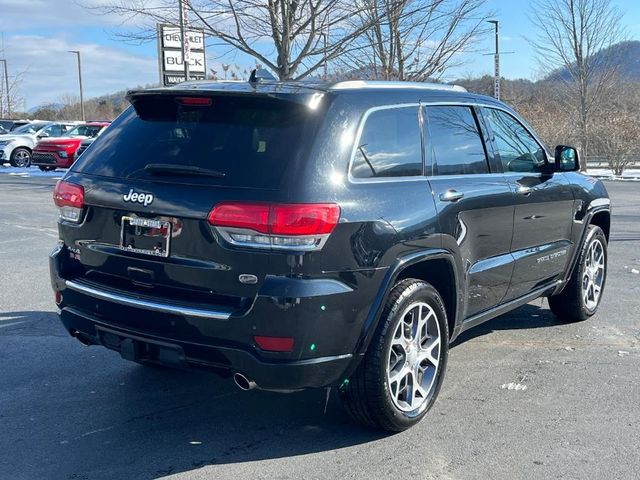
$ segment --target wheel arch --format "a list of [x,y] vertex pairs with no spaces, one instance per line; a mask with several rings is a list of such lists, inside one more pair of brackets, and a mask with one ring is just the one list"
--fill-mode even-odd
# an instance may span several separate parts
[[438,257],[424,260],[410,265],[400,271],[393,284],[408,278],[413,278],[424,281],[432,285],[439,293],[444,303],[446,311],[450,338],[454,331],[456,326],[456,315],[459,307],[457,299],[457,292],[455,268],[451,261],[444,257]]
[[569,263],[561,284],[553,291],[552,296],[561,293],[566,286],[577,264],[582,247],[588,238],[589,226],[594,224],[603,230],[607,243],[609,240],[611,219],[610,210],[610,202],[608,198],[592,203],[591,208],[586,214],[583,223],[583,227],[580,234],[579,241],[573,250],[572,257]]
[[429,283],[438,291],[444,302],[447,313],[450,339],[453,339],[459,330],[463,299],[461,267],[452,253],[443,249],[434,249],[426,251],[416,252],[398,259],[389,269],[377,294],[364,324],[356,349],[357,353],[365,353],[378,324],[385,304],[391,291],[398,281],[408,278],[415,278]]
[[602,229],[608,242],[609,240],[611,220],[610,211],[608,210],[600,210],[595,213],[592,217],[589,223],[591,225],[596,225]]
[[33,149],[26,145],[19,145],[15,147],[14,148],[12,151],[12,155],[16,150],[20,149],[24,149],[32,153]]

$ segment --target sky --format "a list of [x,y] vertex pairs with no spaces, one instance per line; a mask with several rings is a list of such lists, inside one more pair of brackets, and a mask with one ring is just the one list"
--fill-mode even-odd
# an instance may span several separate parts
[[[83,84],[86,98],[158,82],[157,46],[154,41],[139,43],[126,42],[117,34],[132,30],[131,22],[112,15],[98,14],[89,7],[99,4],[105,0],[0,0],[0,58],[7,59],[10,79],[17,74],[21,75],[21,96],[25,99],[23,107],[29,109],[42,104],[58,102],[63,95],[77,95],[78,85],[76,57],[67,50],[80,50],[82,54]],[[494,18],[500,21],[500,47],[503,52],[512,52],[501,57],[502,75],[507,78],[526,78],[534,80],[540,77],[540,68],[533,51],[525,38],[531,35],[532,26],[527,14],[530,2],[526,0],[487,0],[487,9],[496,13]],[[463,54],[464,65],[449,71],[445,79],[450,80],[459,77],[493,74],[493,57],[482,53],[493,53],[494,35],[489,33],[474,43],[474,52]],[[614,4],[624,12],[623,21],[631,39],[640,40],[640,0],[613,0]],[[209,40],[207,54],[207,65],[213,67],[229,60],[250,65],[249,61],[243,55],[233,59],[219,57],[229,49],[222,49]]]

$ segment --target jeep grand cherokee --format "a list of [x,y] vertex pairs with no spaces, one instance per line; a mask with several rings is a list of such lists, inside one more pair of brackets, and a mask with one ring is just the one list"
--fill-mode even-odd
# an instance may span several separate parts
[[443,382],[449,343],[465,330],[544,295],[554,313],[564,321],[582,320],[596,313],[605,282],[610,215],[608,195],[602,183],[582,175],[576,149],[559,145],[552,156],[532,129],[507,105],[454,86],[354,81],[326,84],[260,81],[247,83],[203,82],[128,93],[131,105],[73,166],[56,187],[53,198],[59,209],[60,243],[50,256],[52,282],[63,325],[81,343],[102,345],[135,362],[205,369],[233,377],[239,387],[283,391],[336,386],[350,413],[361,422],[396,432],[417,423],[432,405]]

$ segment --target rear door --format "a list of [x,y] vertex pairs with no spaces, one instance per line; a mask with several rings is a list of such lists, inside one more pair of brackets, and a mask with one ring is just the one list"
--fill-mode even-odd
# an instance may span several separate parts
[[481,136],[478,119],[471,107],[459,105],[449,106],[427,106],[425,108],[425,122],[427,134],[426,146],[431,172],[430,182],[435,200],[442,232],[445,234],[445,248],[459,251],[462,258],[466,275],[467,295],[466,318],[500,304],[507,291],[513,267],[510,249],[513,230],[513,202],[511,190],[503,174],[492,172],[489,166],[489,159]]
[[516,263],[510,288],[505,300],[514,299],[556,279],[565,271],[571,249],[571,232],[574,198],[568,182],[562,173],[554,172],[548,160],[545,148],[525,126],[514,116],[505,111],[492,108],[483,108],[482,113],[491,134],[493,149],[505,173],[505,177],[514,193],[515,203],[514,230],[512,252]]

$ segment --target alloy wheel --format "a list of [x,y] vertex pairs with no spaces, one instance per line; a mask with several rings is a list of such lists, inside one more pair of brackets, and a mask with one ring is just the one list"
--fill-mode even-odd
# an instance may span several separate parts
[[587,309],[594,310],[597,306],[599,302],[605,277],[605,259],[604,246],[599,239],[595,239],[590,245],[585,260],[584,271],[582,281],[582,293],[584,302]]
[[425,408],[435,382],[438,366],[440,361],[441,339],[439,323],[434,309],[426,303],[418,302],[410,305],[403,313],[400,321],[396,326],[389,351],[387,367],[387,383],[394,405],[403,412],[420,412]]
[[15,165],[18,167],[25,167],[29,165],[30,163],[30,156],[29,152],[23,149],[21,149],[15,153],[14,158]]

